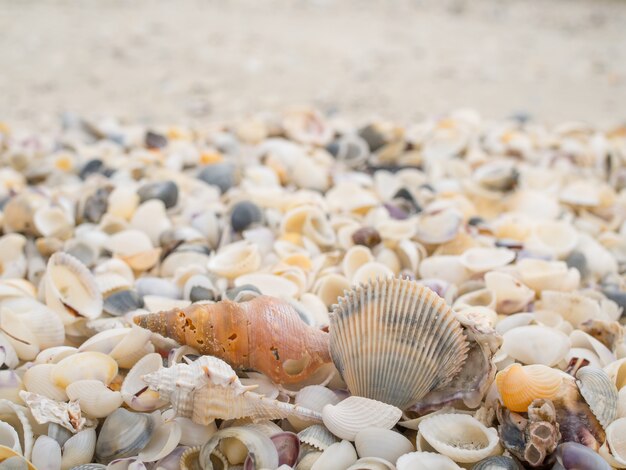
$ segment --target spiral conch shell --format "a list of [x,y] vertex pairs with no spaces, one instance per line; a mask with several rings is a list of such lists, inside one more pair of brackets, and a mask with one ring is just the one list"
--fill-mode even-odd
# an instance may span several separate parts
[[405,409],[433,390],[445,386],[458,374],[466,359],[469,346],[461,327],[453,312],[439,296],[429,289],[406,279],[389,278],[360,285],[339,299],[331,318],[330,333],[330,349],[333,360],[352,394],[377,400]]
[[197,423],[207,425],[215,419],[233,419],[246,417],[255,420],[278,419],[293,415],[309,421],[320,422],[322,417],[320,413],[295,405],[270,399],[251,391],[257,386],[246,387],[241,383],[234,370],[225,362],[213,356],[203,356],[189,364],[180,363],[168,368],[163,368],[144,376],[143,379],[151,388],[159,393],[161,399],[170,402],[177,415],[191,419]]
[[226,361],[233,367],[251,369],[261,372],[277,383],[297,383],[307,378],[321,366],[330,362],[328,347],[328,334],[305,324],[291,304],[276,298],[261,296],[247,302],[237,303],[225,300],[215,304],[199,304],[184,308],[138,316],[134,318],[135,324],[195,348],[201,353],[215,356]]
[[535,365],[521,366],[520,364],[513,364],[496,375],[496,384],[504,404],[509,410],[520,412],[526,412],[533,400],[541,398],[546,399],[551,399],[557,396],[563,380],[563,376],[561,372],[546,366],[537,364]]

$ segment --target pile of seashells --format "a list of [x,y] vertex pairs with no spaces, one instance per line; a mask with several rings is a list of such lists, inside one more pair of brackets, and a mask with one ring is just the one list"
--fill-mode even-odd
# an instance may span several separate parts
[[59,130],[33,134],[0,123],[0,469],[56,470],[293,469],[303,470],[592,469],[626,468],[626,346],[622,316],[626,301],[626,126],[604,132],[576,122],[549,128],[521,120],[489,122],[466,110],[406,127],[378,120],[359,128],[307,108],[195,128],[124,126],[112,120],[89,121],[66,115]]

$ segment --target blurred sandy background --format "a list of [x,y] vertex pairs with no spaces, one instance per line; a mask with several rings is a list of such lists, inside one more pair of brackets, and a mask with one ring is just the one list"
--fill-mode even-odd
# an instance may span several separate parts
[[485,116],[498,118],[521,112],[547,122],[575,119],[602,125],[626,121],[626,1],[614,0],[455,0],[371,1],[367,0],[217,1],[88,1],[61,1],[1,0],[0,5],[0,119],[32,124],[44,122],[66,110],[90,116],[114,115],[118,117],[163,122],[219,119],[306,102],[362,120],[373,115],[405,120],[441,113],[456,107],[475,107]]

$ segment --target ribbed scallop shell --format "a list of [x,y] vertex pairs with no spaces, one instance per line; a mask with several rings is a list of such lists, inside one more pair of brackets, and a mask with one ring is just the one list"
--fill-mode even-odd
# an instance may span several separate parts
[[439,414],[422,421],[419,425],[420,435],[438,452],[449,457],[456,462],[466,463],[477,462],[496,452],[499,445],[499,437],[496,428],[488,428],[472,416],[463,414]]
[[581,394],[600,423],[606,429],[617,417],[619,396],[617,388],[608,375],[604,370],[590,366],[585,366],[578,370],[576,374],[576,381]]
[[301,443],[310,445],[311,446],[322,451],[339,440],[327,429],[321,425],[314,425],[306,428],[297,434]]
[[398,421],[402,414],[401,410],[391,405],[378,401],[357,396],[352,396],[335,405],[326,405],[322,412],[322,420],[327,429],[339,438],[353,441],[359,431],[368,427],[374,427],[386,429],[391,429]]
[[429,289],[406,279],[391,278],[384,280],[378,280],[355,288],[339,300],[331,317],[330,330],[330,350],[332,358],[352,394],[377,400],[405,409],[433,390],[445,386],[457,375],[467,358],[468,344],[461,327],[453,312],[439,296]]
[[496,384],[505,407],[512,411],[521,412],[526,412],[529,406],[534,399],[551,399],[556,396],[561,386],[563,379],[562,373],[549,367],[542,365],[536,365],[522,366],[519,364],[514,364],[501,371],[496,376]]

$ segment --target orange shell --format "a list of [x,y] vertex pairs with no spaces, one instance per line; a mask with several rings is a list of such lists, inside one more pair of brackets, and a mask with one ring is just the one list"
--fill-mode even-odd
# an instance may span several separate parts
[[496,384],[504,405],[511,411],[520,412],[526,412],[532,401],[536,399],[553,399],[558,395],[563,379],[562,374],[558,371],[546,366],[537,364],[525,366],[516,363],[499,372],[496,376]]
[[329,334],[304,323],[292,305],[282,300],[267,296],[261,296],[249,301],[238,303],[226,300],[213,304],[195,304],[183,309],[178,309],[138,316],[133,319],[139,326],[173,339],[179,343],[194,347],[203,354],[215,356],[227,362],[235,369],[251,369],[261,372],[277,383],[290,384],[300,382],[308,378],[321,366],[331,361],[328,345]]

